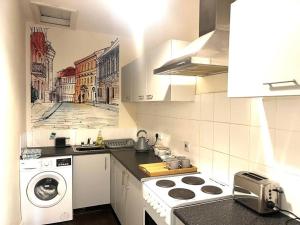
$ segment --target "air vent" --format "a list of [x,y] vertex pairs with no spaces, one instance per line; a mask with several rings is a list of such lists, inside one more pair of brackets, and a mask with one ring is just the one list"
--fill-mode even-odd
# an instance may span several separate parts
[[75,20],[77,16],[77,12],[78,11],[69,9],[53,6],[38,2],[32,2],[34,1],[31,2],[33,9],[37,22],[59,26],[68,27],[74,29],[75,29]]

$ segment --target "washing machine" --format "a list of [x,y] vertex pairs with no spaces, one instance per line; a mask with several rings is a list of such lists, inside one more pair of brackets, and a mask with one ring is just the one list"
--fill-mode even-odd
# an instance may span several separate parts
[[60,157],[51,157],[35,159],[20,160],[20,179],[21,199],[21,203],[22,225],[38,225],[54,223],[66,221],[73,219],[72,200],[72,156],[62,156]]

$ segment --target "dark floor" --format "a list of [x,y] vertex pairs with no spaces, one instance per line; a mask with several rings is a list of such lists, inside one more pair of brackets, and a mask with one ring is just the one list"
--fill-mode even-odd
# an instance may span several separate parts
[[88,208],[75,210],[73,216],[73,220],[67,222],[57,223],[54,225],[120,225],[120,224],[112,209],[110,205],[106,205],[104,206],[96,207],[92,207]]

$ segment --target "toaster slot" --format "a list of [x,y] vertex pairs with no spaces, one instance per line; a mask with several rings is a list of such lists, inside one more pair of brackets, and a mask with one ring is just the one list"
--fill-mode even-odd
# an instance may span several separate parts
[[244,176],[248,177],[257,181],[259,181],[267,179],[267,178],[264,177],[254,173],[248,172],[250,173],[243,173]]

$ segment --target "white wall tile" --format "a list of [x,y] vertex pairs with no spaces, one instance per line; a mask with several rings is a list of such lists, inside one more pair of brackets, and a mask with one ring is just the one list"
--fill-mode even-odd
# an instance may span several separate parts
[[229,169],[229,184],[233,186],[234,174],[240,171],[248,171],[249,169],[249,164],[247,160],[242,159],[230,156]]
[[201,111],[201,120],[204,120],[213,121],[214,109],[214,94],[212,93],[208,93],[206,94],[201,94],[201,105],[200,109]]
[[103,128],[102,130],[102,134],[103,138],[107,140],[108,139],[116,139],[129,138],[136,139],[137,129],[135,128]]
[[[300,143],[300,128],[300,97],[275,97],[244,99],[230,99],[226,97],[227,93],[212,93],[199,95],[195,103],[143,103],[137,106],[143,108],[138,111],[137,123],[139,128],[147,129],[152,135],[156,132],[163,132],[168,138],[171,149],[177,154],[184,155],[192,159],[193,164],[197,165],[200,171],[208,174],[221,182],[232,184],[234,172],[245,170],[249,170],[278,181],[287,193],[283,200],[284,207],[300,214],[300,205],[297,200],[297,188],[300,184],[300,166],[299,162],[300,154],[298,147]],[[184,141],[192,142],[190,152],[185,152],[183,146]]]
[[300,131],[300,98],[298,97],[281,97],[283,98],[278,98],[277,103],[277,108],[276,127],[277,129],[294,130]]
[[253,172],[266,177],[271,177],[272,172],[272,168],[268,166],[257,163],[255,163],[249,162],[249,171]]
[[27,147],[33,147],[33,132],[31,131],[27,131],[26,134],[27,138],[27,142],[25,143],[27,143]]
[[249,125],[251,120],[251,99],[245,98],[232,98],[230,102],[230,117],[231,123]]
[[76,139],[75,144],[80,146],[81,142],[87,143],[88,138],[91,138],[90,143],[93,143],[93,141],[96,141],[98,134],[99,129],[78,129],[76,132]]
[[214,139],[213,149],[221,152],[229,154],[229,134],[230,128],[229,124],[225,123],[219,123],[215,122],[213,132],[214,130],[214,134],[213,141]]
[[198,171],[202,172],[203,173],[208,174],[208,176],[212,176],[213,157],[213,151],[209,149],[203,148],[200,147],[199,156],[200,165]]
[[251,127],[250,130],[250,142],[249,159],[250,161],[272,166],[274,165],[275,137],[275,130],[262,127]]
[[199,145],[202,147],[208,148],[211,149],[213,148],[213,122],[205,121],[201,121],[200,124],[200,141]]
[[215,180],[225,184],[229,184],[229,155],[213,151],[213,179],[215,179]]
[[300,176],[300,163],[299,161],[300,157],[300,152],[299,148],[300,144],[300,132],[279,130],[276,130],[276,135],[275,152],[274,157],[278,168],[281,168],[282,170],[294,173]]
[[221,92],[223,93],[215,93],[214,96],[214,121],[221,122],[229,122],[230,120],[230,98],[227,97],[227,93]]
[[276,127],[276,118],[277,106],[277,102],[276,98],[272,97],[273,98],[253,98],[251,102],[251,125],[254,126],[261,126],[265,127],[274,128]]
[[230,127],[230,153],[233,157],[234,156],[249,160],[248,159],[249,155],[250,139],[250,126],[238,125],[231,124]]
[[32,143],[33,147],[48,146],[54,146],[54,140],[51,140],[49,139],[51,132],[52,131],[40,129],[35,129],[32,133]]

